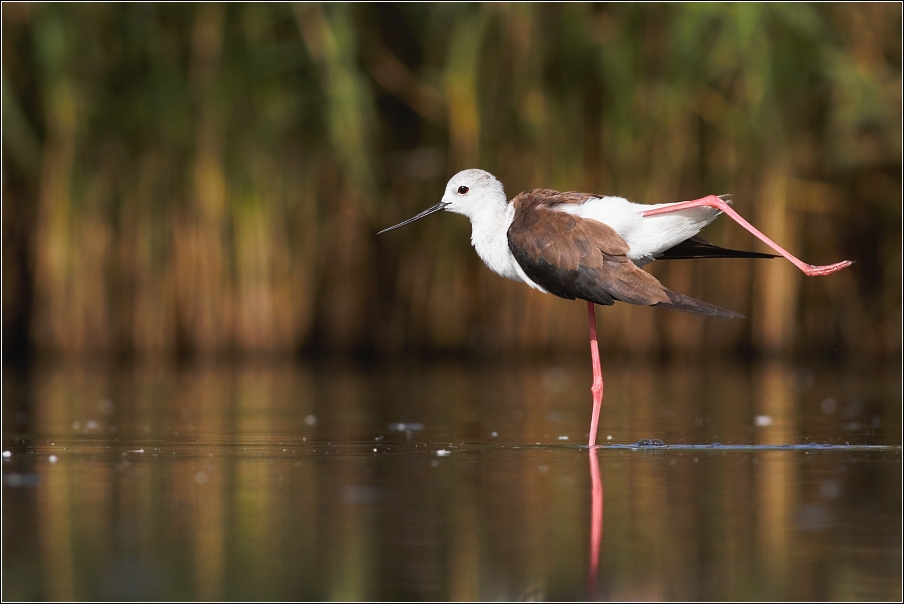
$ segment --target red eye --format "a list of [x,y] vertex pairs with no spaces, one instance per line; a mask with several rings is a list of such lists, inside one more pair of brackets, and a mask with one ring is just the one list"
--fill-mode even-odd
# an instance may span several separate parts
[[469,187],[465,186],[460,186],[457,190],[458,194],[459,194],[463,195],[468,193],[469,191]]

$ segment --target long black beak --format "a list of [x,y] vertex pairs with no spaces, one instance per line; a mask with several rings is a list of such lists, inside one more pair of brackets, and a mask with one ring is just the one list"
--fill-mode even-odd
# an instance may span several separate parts
[[420,213],[415,216],[396,225],[380,231],[377,235],[396,229],[409,224],[419,219],[434,213],[442,211],[445,209],[447,204],[441,202],[436,205]]

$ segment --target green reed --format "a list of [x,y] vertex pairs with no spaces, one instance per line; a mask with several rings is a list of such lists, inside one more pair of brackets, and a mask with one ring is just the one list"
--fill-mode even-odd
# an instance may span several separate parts
[[[160,356],[355,351],[385,354],[413,350],[510,352],[583,349],[583,314],[565,302],[504,281],[484,269],[468,245],[468,225],[458,217],[437,217],[380,239],[374,232],[436,202],[449,175],[477,165],[498,175],[510,194],[537,187],[592,190],[652,203],[732,192],[736,208],[793,251],[815,264],[853,258],[855,267],[826,279],[804,279],[784,262],[713,261],[654,265],[652,269],[669,287],[747,314],[750,321],[723,322],[623,305],[600,311],[604,349],[632,354],[802,350],[879,357],[900,352],[901,7],[897,5],[381,5],[3,5],[4,347],[8,357],[26,351]],[[743,231],[722,220],[704,234],[724,246],[759,249]]]

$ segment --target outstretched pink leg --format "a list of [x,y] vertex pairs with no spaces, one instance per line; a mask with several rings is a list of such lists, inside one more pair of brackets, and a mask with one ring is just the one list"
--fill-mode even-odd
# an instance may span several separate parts
[[593,447],[595,443],[600,413],[603,394],[603,380],[601,372],[596,328],[595,313],[595,308],[593,302],[587,302],[590,336],[590,344],[593,368],[593,374],[594,378],[591,390],[593,395],[593,405],[592,416],[589,439],[589,446]]
[[816,266],[805,263],[791,254],[754,227],[730,207],[727,202],[713,195],[711,195],[700,199],[677,203],[644,212],[643,216],[648,217],[701,206],[713,207],[722,211],[751,233],[791,262],[809,276],[825,276],[852,265],[851,261],[844,261],[829,265],[821,266]]

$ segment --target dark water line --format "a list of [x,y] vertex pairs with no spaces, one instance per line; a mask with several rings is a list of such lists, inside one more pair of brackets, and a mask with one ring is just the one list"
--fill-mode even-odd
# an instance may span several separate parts
[[13,434],[6,435],[7,445],[18,442],[19,453],[47,453],[69,448],[70,454],[100,448],[110,451],[128,449],[130,453],[163,452],[175,449],[212,448],[235,451],[246,450],[261,452],[275,448],[296,453],[333,453],[372,454],[400,452],[447,455],[453,453],[501,451],[510,450],[576,450],[587,449],[591,451],[610,450],[633,451],[730,451],[739,452],[784,451],[878,452],[900,452],[904,449],[902,445],[830,444],[809,443],[805,444],[693,444],[687,443],[667,444],[661,441],[646,439],[630,444],[581,445],[549,443],[539,444],[418,442],[381,442],[375,449],[373,441],[309,441],[299,442],[289,439],[280,439],[278,443],[254,440],[224,443],[202,439],[188,439],[177,442],[170,442],[160,439],[110,439],[91,437],[37,437]]

